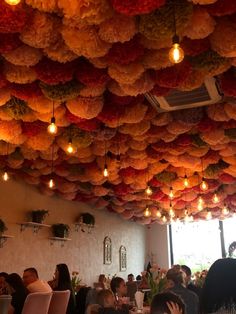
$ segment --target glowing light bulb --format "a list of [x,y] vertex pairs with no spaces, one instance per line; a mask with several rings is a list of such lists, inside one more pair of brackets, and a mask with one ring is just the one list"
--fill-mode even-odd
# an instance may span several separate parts
[[160,211],[158,209],[156,212],[156,217],[161,218],[162,215]]
[[68,153],[71,154],[75,153],[75,149],[72,144],[72,142],[70,139],[69,142],[66,150],[67,150]]
[[57,132],[57,127],[55,123],[55,117],[52,117],[51,119],[51,123],[49,124],[47,129],[48,131],[48,133],[52,134],[56,134]]
[[179,216],[177,216],[175,221],[177,222],[175,223],[180,223],[180,219]]
[[145,193],[150,196],[150,194],[151,196],[153,192],[150,186],[148,185],[146,189],[145,188]]
[[167,219],[165,215],[162,217],[163,224],[164,223],[168,222],[167,221]]
[[207,221],[208,220],[212,219],[212,215],[211,211],[208,211],[206,217]]
[[204,201],[202,197],[200,196],[198,199],[198,204],[202,204],[203,206],[204,202]]
[[176,217],[175,216],[175,212],[172,206],[170,206],[169,212],[169,216],[172,218]]
[[174,198],[174,194],[173,189],[171,186],[170,189],[169,195],[170,199],[173,199]]
[[5,0],[6,3],[10,5],[17,5],[22,1],[20,0]]
[[208,189],[208,185],[204,178],[202,178],[202,181],[200,185],[200,189],[204,191],[206,191]]
[[189,181],[187,177],[187,175],[185,175],[184,180],[184,186],[187,188],[189,185]]
[[151,216],[151,212],[147,206],[146,209],[144,211],[144,216],[146,217],[150,217]]
[[179,37],[176,35],[175,35],[172,40],[173,44],[172,43],[172,47],[169,52],[169,59],[171,62],[172,63],[176,64],[181,62],[184,58],[184,52],[182,48],[180,47],[179,42]]
[[5,171],[3,175],[2,176],[3,181],[5,181],[5,182],[9,180],[9,176],[7,172]]
[[217,194],[215,192],[212,199],[213,204],[214,203],[215,204],[219,202],[219,198]]
[[106,177],[110,176],[109,175],[107,167],[107,165],[105,165],[103,172],[103,176]]
[[48,183],[49,188],[51,188],[52,189],[55,185],[54,180],[51,178]]
[[198,211],[202,211],[203,209],[203,203],[198,203],[197,207]]
[[226,206],[225,204],[222,210],[222,214],[225,216],[227,216],[229,214],[229,210]]

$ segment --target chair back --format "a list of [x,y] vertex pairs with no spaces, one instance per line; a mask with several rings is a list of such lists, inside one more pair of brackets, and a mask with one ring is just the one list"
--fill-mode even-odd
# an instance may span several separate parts
[[98,314],[99,310],[101,307],[99,304],[90,304],[87,306],[86,313],[87,314]]
[[3,314],[8,314],[9,307],[11,303],[11,299],[12,299],[11,295],[1,295],[0,298],[0,313]]
[[50,293],[34,292],[36,293],[30,293],[27,297],[25,301],[24,306],[22,312],[22,314],[48,314],[48,311],[52,295],[51,291]]
[[63,291],[53,291],[53,292],[49,308],[48,313],[49,314],[66,314],[68,304],[70,296],[70,290],[67,290]]

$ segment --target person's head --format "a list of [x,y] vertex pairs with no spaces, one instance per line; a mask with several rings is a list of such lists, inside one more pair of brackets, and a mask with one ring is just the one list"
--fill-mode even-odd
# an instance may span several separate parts
[[24,289],[25,289],[25,287],[22,278],[16,273],[11,273],[13,274],[9,274],[6,279],[6,284],[7,290],[8,290],[10,294],[16,291],[18,291]]
[[127,289],[125,281],[121,278],[119,277],[115,277],[113,278],[112,279],[110,285],[111,289],[113,293],[118,295],[119,296],[125,296],[127,293]]
[[3,288],[5,288],[6,284],[6,282],[5,281],[8,275],[6,272],[1,272],[0,275],[0,289]]
[[129,276],[126,278],[128,278],[128,282],[130,282],[134,281],[134,275],[132,273],[127,275]]
[[100,290],[97,295],[97,302],[100,306],[105,307],[114,307],[115,301],[114,295],[113,294],[110,290],[106,289],[104,290]]
[[24,270],[23,277],[23,281],[25,285],[26,286],[27,286],[32,283],[38,280],[39,279],[37,270],[35,268],[31,267],[32,268],[28,268]]
[[167,271],[166,278],[171,281],[172,281],[174,285],[176,285],[183,284],[185,281],[185,274],[182,270],[180,265],[174,265],[172,268]]
[[136,278],[137,281],[141,281],[142,278],[141,275],[137,275]]
[[100,274],[98,280],[99,283],[104,283],[106,279],[105,274]]
[[55,275],[55,279],[58,280],[58,286],[63,283],[63,284],[66,283],[70,283],[71,281],[69,270],[67,265],[62,263],[63,264],[60,264],[56,265]]
[[181,265],[181,268],[185,274],[186,275],[185,278],[186,285],[188,285],[191,280],[191,269],[186,265]]
[[181,299],[180,297],[175,294],[170,292],[165,292],[167,293],[162,293],[155,295],[152,301],[151,305],[150,314],[171,314],[170,307],[169,309],[168,304],[172,303],[173,304],[180,310],[179,313],[184,314],[185,314],[185,305]]
[[236,307],[236,259],[228,258],[220,259],[214,262],[210,268],[208,272],[203,286],[201,298],[200,303],[200,307],[201,313],[207,313],[214,312],[223,307],[229,310]]

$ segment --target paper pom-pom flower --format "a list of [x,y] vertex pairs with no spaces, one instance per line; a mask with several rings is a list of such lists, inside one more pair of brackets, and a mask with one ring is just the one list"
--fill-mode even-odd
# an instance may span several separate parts
[[35,10],[31,15],[30,19],[27,24],[21,32],[20,38],[24,43],[36,48],[45,48],[51,45],[57,41],[59,36],[58,30],[59,26],[59,20],[55,17],[45,13]]
[[8,5],[5,1],[1,0],[0,5],[1,14],[0,19],[0,33],[16,33],[21,32],[23,27],[24,27],[27,22],[28,17],[28,13],[25,9],[24,11],[21,5],[17,6],[18,7]]
[[[235,22],[233,19],[232,21],[228,18],[224,17],[224,18],[219,19],[215,28],[214,32],[211,34],[210,39],[211,45],[213,50],[214,50],[220,55],[224,57],[233,58],[231,57],[236,57],[236,27]],[[224,40],[222,40],[222,34],[224,34]]]
[[134,124],[125,124],[120,127],[120,132],[125,134],[129,134],[133,136],[138,136],[143,134],[147,132],[150,127],[150,122],[146,121],[141,121],[140,123]]
[[210,145],[215,145],[219,143],[221,143],[225,136],[224,132],[225,131],[221,129],[218,129],[202,134],[201,137],[204,141]]
[[75,65],[73,62],[68,62],[64,64],[57,62],[52,61],[48,59],[45,58],[39,62],[34,68],[37,74],[38,79],[47,84],[51,85],[55,85],[61,83],[65,83],[69,81],[73,78],[74,69]]
[[179,64],[176,65],[168,68],[157,71],[156,71],[154,79],[157,84],[164,87],[171,88],[176,88],[182,83],[191,75],[192,69],[190,64],[188,61],[184,61]]
[[134,17],[129,17],[119,14],[115,14],[113,17],[105,21],[99,25],[99,34],[100,38],[106,42],[112,43],[119,42],[123,43],[124,42],[128,41],[134,36],[137,31],[137,23]]
[[9,52],[3,54],[4,58],[9,62],[16,65],[23,66],[33,66],[38,63],[41,58],[42,58],[42,54],[40,50],[37,49],[26,45],[22,45],[16,49]]
[[0,106],[3,106],[9,99],[10,101],[11,95],[10,90],[6,88],[1,88],[0,91]]
[[22,119],[22,117],[31,111],[29,107],[27,106],[26,102],[17,98],[13,97],[2,107],[12,118],[13,118],[17,120]]
[[[141,34],[142,34],[146,37],[151,40],[161,40],[171,38],[174,34],[174,24],[173,20],[174,16],[173,7],[173,2],[169,1],[166,5],[157,10],[152,13],[143,15],[140,18],[139,30]],[[178,35],[182,34],[192,15],[192,4],[183,0],[179,0],[175,8],[176,31]]]
[[168,55],[169,49],[161,49],[159,50],[152,50],[146,51],[146,52],[142,60],[142,62],[145,68],[148,69],[153,69],[157,70],[162,69],[167,67],[172,66],[172,64],[169,59]]
[[236,108],[235,104],[231,104],[227,103],[224,105],[224,109],[226,113],[228,116],[229,117],[235,120],[236,120]]
[[228,96],[236,97],[236,77],[234,69],[233,68],[231,69],[222,75],[221,80],[221,87],[225,95]]
[[108,72],[111,78],[115,79],[118,83],[123,84],[131,84],[135,82],[136,80],[140,78],[144,71],[144,68],[141,63],[136,62],[125,65],[114,65],[110,67],[109,66]]
[[8,81],[13,83],[24,84],[31,83],[35,81],[37,77],[36,74],[36,72],[32,68],[24,66],[17,66],[10,63],[5,62],[4,65],[4,73]]
[[11,142],[12,144],[12,141],[16,136],[21,134],[22,131],[20,122],[19,122],[15,120],[10,120],[12,121],[1,121],[0,126],[0,140],[3,140],[7,142]]
[[188,37],[192,39],[200,39],[205,38],[210,35],[213,31],[215,26],[215,22],[214,20],[204,8],[195,6],[197,7],[194,7],[193,15],[191,19],[184,32],[184,34]]
[[120,120],[121,123],[137,123],[143,120],[146,112],[147,110],[147,106],[144,104],[140,104],[142,103],[127,107],[126,106],[124,114],[121,115]]
[[50,13],[57,12],[58,8],[57,5],[57,1],[55,0],[46,0],[48,1],[40,0],[26,0],[26,4],[34,8],[40,10],[38,11],[48,12]]
[[142,45],[139,42],[136,37],[135,38],[130,40],[130,41],[123,43],[117,43],[113,44],[106,57],[108,61],[109,64],[115,64],[126,65],[132,62],[137,61],[141,58],[144,53],[144,49]]
[[230,119],[230,118],[226,113],[224,109],[224,105],[223,107],[222,104],[214,104],[216,105],[209,106],[207,109],[207,113],[210,119],[217,121],[229,121]]
[[60,84],[53,86],[48,85],[44,83],[40,83],[40,87],[44,95],[49,99],[57,101],[66,101],[74,98],[78,96],[81,88],[83,87],[76,81],[72,81],[64,84]]
[[[27,100],[27,103],[30,108],[40,113],[47,113],[52,112],[53,103],[52,101],[48,99],[43,96],[30,98],[29,99],[24,99],[19,96],[22,96],[18,94],[18,97],[24,100]],[[60,104],[61,103],[55,102],[54,103],[54,108],[56,109]],[[25,96],[23,97],[25,98]]]
[[25,145],[30,148],[36,150],[44,151],[48,151],[53,141],[53,137],[48,136],[46,129],[45,131],[40,133],[36,136],[33,136],[26,139]]
[[67,101],[66,105],[69,111],[76,116],[80,117],[81,118],[90,119],[94,118],[101,112],[103,105],[103,98],[101,97],[92,98],[78,97],[78,98],[71,100]]
[[105,56],[110,48],[110,44],[103,41],[99,38],[97,30],[95,26],[87,26],[79,29],[66,26],[64,26],[62,30],[62,34],[66,44],[73,52],[79,56],[84,56],[87,58],[94,58],[101,57]]
[[186,55],[193,56],[197,55],[210,49],[210,43],[208,38],[192,40],[188,38],[185,37],[181,43],[181,46],[184,51]]
[[133,96],[137,96],[141,94],[143,94],[150,91],[154,87],[154,83],[148,72],[145,72],[141,77],[132,84],[131,85],[127,84],[123,84],[120,86],[123,92],[127,95]]
[[183,110],[177,111],[175,111],[175,120],[185,123],[189,125],[195,125],[199,123],[202,119],[204,115],[204,111],[202,107],[197,107],[199,108],[191,108]]
[[125,1],[115,0],[111,0],[114,9],[118,12],[125,15],[131,16],[135,15],[146,14],[155,10],[164,5],[166,1],[164,0],[133,0]]
[[84,61],[83,62],[79,62],[75,75],[77,79],[78,80],[85,85],[92,87],[101,86],[105,85],[110,79],[110,78],[105,69],[101,69],[94,67],[91,63]]
[[13,34],[8,34],[0,33],[0,53],[6,53],[11,51],[15,49],[21,45],[22,45],[21,41],[19,39],[19,35],[15,33]]
[[92,86],[86,86],[82,88],[80,92],[80,96],[85,97],[97,97],[102,96],[105,91],[106,87],[101,85],[99,86],[94,87]]
[[60,38],[57,42],[50,46],[44,49],[44,53],[48,56],[48,58],[54,61],[61,62],[59,63],[64,63],[72,61],[76,59],[77,57],[77,55],[75,54],[67,47],[62,38]]
[[214,16],[221,16],[234,14],[236,11],[236,3],[235,1],[227,0],[218,0],[215,3],[207,6],[207,9],[210,14]]
[[21,99],[27,101],[28,99],[35,98],[42,96],[42,92],[37,83],[33,82],[35,83],[27,84],[11,84],[10,86],[11,94],[16,97]]

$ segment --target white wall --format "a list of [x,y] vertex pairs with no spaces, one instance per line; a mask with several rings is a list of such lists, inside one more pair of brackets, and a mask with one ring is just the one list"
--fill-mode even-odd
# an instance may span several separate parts
[[147,251],[147,255],[146,262],[151,261],[149,262],[157,264],[162,268],[168,269],[170,266],[169,246],[168,235],[168,229],[166,225],[152,224],[147,229],[146,247]]
[[[55,197],[50,197],[43,195],[33,187],[25,184],[13,181],[4,182],[0,181],[0,217],[7,223],[8,230],[5,234],[14,235],[14,239],[9,239],[0,250],[0,271],[15,272],[21,274],[25,267],[35,266],[38,270],[41,278],[48,280],[52,278],[56,264],[61,263],[67,263],[71,271],[79,269],[83,282],[90,284],[97,280],[98,275],[102,273],[114,275],[115,273],[124,278],[131,272],[137,275],[144,269],[146,237],[145,227],[123,220],[117,215],[101,210],[93,210],[86,205],[77,202],[65,201]],[[71,228],[70,241],[66,242],[63,249],[58,242],[51,246],[49,238],[51,235],[51,228],[43,228],[35,235],[30,227],[21,233],[18,223],[26,221],[26,213],[34,209],[48,209],[51,213],[46,219],[45,224],[51,224],[61,222],[69,224]],[[80,212],[89,212],[95,216],[96,222],[96,227],[91,234],[81,232],[74,232],[74,223]],[[103,265],[103,241],[105,236],[111,237],[113,248],[113,261],[111,265]],[[126,246],[127,252],[127,271],[119,273],[119,247],[122,245]]]

